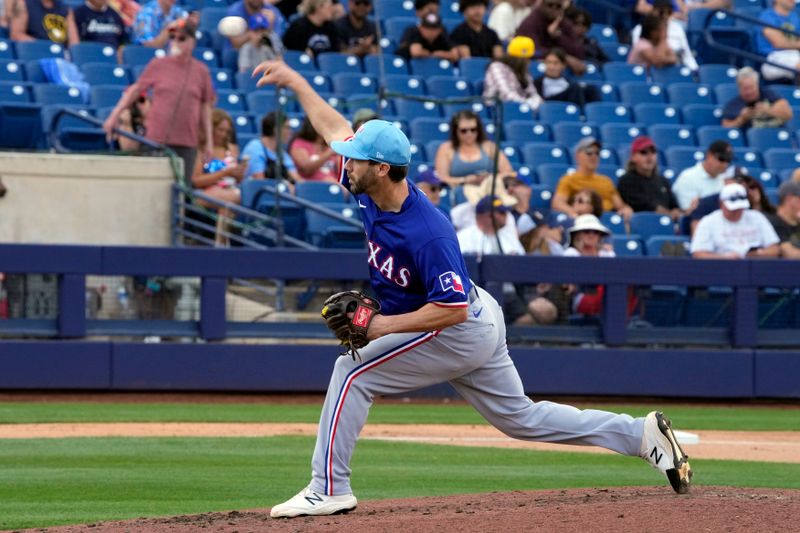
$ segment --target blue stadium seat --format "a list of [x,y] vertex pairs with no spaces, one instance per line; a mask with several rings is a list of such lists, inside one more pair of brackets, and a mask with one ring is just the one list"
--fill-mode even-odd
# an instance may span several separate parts
[[233,76],[230,70],[223,68],[209,68],[213,85],[216,90],[234,90],[235,88]]
[[619,85],[620,98],[623,103],[630,106],[642,103],[666,103],[667,99],[666,90],[659,84],[642,81],[632,81],[630,82],[624,82]]
[[405,31],[409,26],[413,26],[417,24],[417,20],[413,13],[409,16],[400,16],[388,18],[384,18],[385,36],[397,43],[401,43],[401,39]]
[[523,160],[521,151],[521,147],[517,143],[503,142],[500,145],[503,153],[509,161],[512,167],[516,168],[522,164]]
[[[310,71],[298,71],[311,85],[317,92],[331,92],[335,90],[330,77],[322,72],[308,70]],[[349,74],[343,74],[340,76],[352,76]],[[352,75],[355,76],[364,76],[362,75]],[[340,93],[343,95],[348,93]],[[351,93],[355,91],[350,91]]]
[[446,60],[438,58],[415,58],[410,60],[410,71],[412,75],[428,78],[434,76],[455,76],[455,68],[454,64]]
[[49,58],[64,58],[65,54],[65,50],[63,46],[52,42],[48,40],[36,40],[32,41],[23,41],[15,43],[16,53],[16,57],[21,61],[28,61]]
[[221,63],[223,68],[231,69],[229,70],[234,71],[238,71],[238,49],[232,48],[222,48],[221,57]]
[[377,90],[377,81],[375,77],[367,74],[362,74],[343,73],[339,74],[335,74],[332,79],[334,92],[342,96],[355,93],[373,92]]
[[0,81],[8,81],[21,82],[26,80],[25,70],[22,64],[14,60],[0,60]]
[[682,124],[682,116],[680,111],[675,105],[660,103],[643,103],[634,105],[634,116],[637,122],[645,124]]
[[[237,136],[244,134],[247,135],[256,134],[260,133],[260,116],[241,112],[231,112],[230,114],[233,121],[234,128]],[[244,147],[240,142],[240,148]]]
[[253,78],[249,72],[236,72],[234,76],[235,84],[236,89],[242,92],[247,93],[258,90],[264,90],[275,91],[274,87],[260,89],[256,87],[257,78]]
[[331,205],[343,205],[351,203],[352,196],[345,196],[344,189],[339,185],[334,183],[318,182],[308,182],[298,183],[296,187],[295,193],[297,197],[316,203],[321,203]]
[[445,76],[435,76],[427,78],[425,82],[430,95],[440,98],[464,98],[472,96],[472,86],[469,80],[465,78],[461,78]]
[[674,168],[680,173],[687,168],[693,166],[699,161],[703,160],[705,156],[705,151],[707,147],[694,147],[677,146],[673,147],[667,147],[664,151],[667,166]]
[[32,149],[38,148],[42,137],[41,110],[41,105],[33,103],[6,103],[0,102],[0,146],[5,148]]
[[209,32],[216,32],[219,21],[227,15],[227,7],[219,7],[204,7],[200,12],[200,19],[198,27],[201,30]]
[[248,110],[244,95],[234,90],[219,90],[217,93],[217,101],[216,106],[229,112],[239,112]]
[[614,251],[617,257],[640,257],[644,256],[644,247],[639,235],[632,234],[627,236],[617,235],[612,235],[610,238]]
[[605,63],[603,69],[604,77],[607,82],[618,84],[626,82],[631,82],[636,81],[643,82],[647,81],[645,69],[639,65],[632,65],[625,62],[612,62]]
[[[619,177],[625,173],[625,169],[618,164],[614,164],[599,164],[596,173],[602,175],[609,177],[616,187]],[[616,159],[616,154],[614,153]]]
[[630,219],[630,230],[632,234],[638,234],[642,239],[646,240],[653,236],[670,236],[675,234],[675,225],[673,221],[669,216],[652,212],[635,212]]
[[18,82],[2,81],[0,84],[0,102],[5,103],[31,103],[33,99],[31,90],[32,86],[31,84],[23,82]]
[[[294,103],[282,94],[279,98],[274,92],[264,91],[257,91],[255,92],[246,93],[245,97],[248,109],[251,113],[255,113],[259,115],[264,115],[278,108],[279,100],[287,104]],[[285,110],[289,111],[294,111],[293,105]]]
[[304,52],[293,50],[286,50],[283,56],[283,60],[294,69],[300,71],[314,71],[318,69],[314,60],[311,56]]
[[139,45],[126,45],[122,50],[122,57],[124,63],[132,67],[139,65],[145,65],[153,58],[157,56],[162,58],[165,54],[164,51],[160,49],[156,49]]
[[794,107],[796,106],[800,106],[800,88],[790,85],[773,84],[769,86],[769,88],[787,100],[790,106]]
[[553,143],[525,143],[522,147],[523,161],[528,165],[538,166],[549,163],[558,163],[567,165],[571,163],[571,159],[569,151],[566,147]]
[[413,2],[399,2],[395,0],[375,0],[375,10],[379,13],[383,20],[387,20],[391,18],[400,17],[415,17],[414,5]]
[[599,92],[600,97],[602,102],[619,102],[620,100],[619,92],[615,84],[605,82],[601,84],[586,84],[595,86]]
[[601,216],[600,220],[612,233],[612,235],[617,235],[622,236],[627,235],[627,230],[625,222],[622,216],[610,211],[606,211]]
[[445,140],[449,138],[449,124],[447,120],[442,118],[417,117],[410,120],[409,125],[411,135],[409,137],[418,143],[423,144],[433,140]]
[[[712,27],[707,30],[711,40],[726,47],[737,51],[742,50],[750,51],[754,50],[753,37],[751,28],[742,28]],[[707,44],[705,40],[700,40],[697,46],[693,46],[697,56],[704,62],[713,63],[734,63],[739,59],[736,53],[730,53],[725,50],[713,47]],[[690,46],[693,42],[690,38]]]
[[659,68],[650,68],[650,74],[654,82],[667,86],[674,83],[689,82],[694,84],[694,74],[690,68],[683,66],[672,65]]
[[694,132],[691,126],[671,124],[655,124],[648,127],[648,134],[657,146],[665,147],[670,146],[695,146],[698,144],[695,138]]
[[[409,68],[407,60],[401,56],[391,55],[383,55],[384,74],[389,75],[395,74],[409,76]],[[378,77],[380,74],[380,58],[376,55],[367,55],[364,59],[364,70],[366,73]]]
[[728,101],[738,96],[738,87],[735,82],[733,83],[725,83],[714,86],[716,101],[720,106],[724,106]]
[[550,127],[545,124],[530,120],[513,120],[505,122],[505,134],[506,140],[519,144],[523,144],[527,142],[552,142],[552,136]]
[[696,132],[697,135],[698,145],[706,147],[716,140],[722,139],[728,141],[733,147],[742,147],[746,146],[745,137],[742,131],[736,128],[725,128],[721,126],[714,126],[710,125],[698,128]]
[[444,116],[447,118],[451,117],[456,113],[463,110],[470,110],[479,116],[483,121],[485,130],[490,137],[493,137],[494,133],[494,124],[491,119],[490,109],[481,102],[476,101],[471,103],[464,103],[444,104],[442,107]]
[[[428,159],[426,150],[423,144],[413,141],[412,141],[410,145],[411,161],[412,165],[415,164],[427,163]],[[431,154],[431,159],[432,159],[435,154]],[[409,127],[408,127],[410,132],[410,125]]]
[[630,107],[626,105],[606,102],[593,102],[585,105],[586,120],[600,124],[604,124],[612,122],[621,123],[629,123],[633,121],[633,114]]
[[728,64],[704,64],[700,65],[698,74],[700,83],[709,85],[713,87],[718,85],[725,84],[735,83],[738,70],[734,67]]
[[[590,62],[585,62],[586,69],[583,75],[581,75],[580,79],[582,83],[602,83],[605,79],[601,67],[595,64]],[[542,69],[541,73],[544,74],[544,66],[542,63]]]
[[[428,94],[425,82],[422,77],[397,74],[386,74],[386,83],[387,87],[390,91],[406,95],[420,96],[424,96]],[[365,92],[364,90],[359,92]]]
[[71,151],[82,152],[94,152],[107,151],[113,149],[113,143],[108,142],[105,131],[101,128],[92,126],[84,123],[84,125],[73,127],[62,127],[58,138],[61,146]]
[[123,93],[125,88],[118,85],[97,85],[90,88],[90,104],[96,108],[107,107],[112,107],[116,105]]
[[82,96],[81,91],[73,87],[43,83],[38,83],[33,86],[33,91],[34,101],[43,105],[58,104],[82,105],[85,103]]
[[486,69],[491,60],[486,57],[470,57],[468,58],[464,58],[460,60],[459,65],[460,74],[470,80],[480,80],[484,79]]
[[528,104],[513,102],[502,102],[503,123],[507,124],[512,121],[519,121],[517,120],[529,121],[535,119],[537,115],[536,110],[532,109]]
[[600,150],[600,165],[605,166],[617,166],[620,162],[616,149],[605,147]]
[[579,107],[572,103],[553,101],[546,101],[541,104],[538,110],[538,114],[539,118],[543,123],[552,124],[562,121],[574,121],[580,119],[580,111]]
[[537,173],[539,184],[548,188],[553,191],[555,191],[560,180],[564,175],[572,171],[568,164],[564,163],[544,163],[537,166]]
[[594,37],[600,43],[618,43],[619,40],[617,32],[613,26],[605,24],[592,24],[588,32],[589,36]]
[[434,101],[423,101],[398,98],[394,102],[398,114],[405,117],[441,117],[442,113],[441,106]]
[[[260,192],[267,186],[275,186],[268,180],[244,180],[240,185],[242,206],[271,216],[277,216],[276,200],[273,194]],[[284,224],[284,230],[287,235],[300,239],[305,239],[305,209],[298,204],[287,199],[281,198],[280,203],[281,218]]]
[[574,147],[582,138],[591,136],[597,138],[599,137],[597,124],[587,122],[561,122],[553,125],[553,138],[555,142],[568,147]]
[[739,164],[744,166],[759,167],[757,168],[764,167],[764,159],[760,150],[749,148],[735,147],[734,151],[735,155],[734,164]]
[[600,129],[602,141],[606,147],[614,149],[622,147],[627,151],[632,140],[638,136],[646,133],[645,129],[642,123],[610,123],[601,125]]
[[431,161],[435,161],[436,157],[439,147],[443,144],[444,140],[440,139],[432,140],[425,143],[424,147],[425,153],[429,156]]
[[676,105],[703,104],[714,104],[714,95],[709,85],[692,83],[674,83],[667,87],[667,92],[669,96],[669,101]]
[[12,41],[4,38],[0,40],[0,60],[4,61],[7,60],[12,60],[16,58],[13,43]]
[[690,104],[682,107],[683,122],[696,128],[709,125],[720,125],[722,114],[722,107],[710,104]]
[[318,55],[316,59],[319,69],[329,75],[334,73],[347,72],[359,74],[363,72],[361,61],[357,56],[334,52],[329,52]]
[[792,134],[788,130],[781,128],[751,128],[746,131],[747,142],[748,146],[763,151],[772,148],[794,148],[794,140]]
[[793,149],[781,148],[772,148],[764,151],[763,156],[768,169],[779,172],[785,169],[794,169],[800,166],[800,153]]
[[126,86],[131,83],[131,74],[129,70],[123,66],[104,63],[84,63],[81,68],[85,81],[91,85],[115,85]]
[[79,66],[89,63],[101,63],[117,65],[117,52],[115,48],[107,44],[96,42],[86,41],[75,44],[69,47],[70,58],[72,62]]
[[538,210],[549,210],[550,208],[554,189],[546,185],[535,184],[531,186],[532,190],[531,199],[531,208]]
[[[306,223],[306,240],[312,244],[325,248],[348,249],[363,249],[366,245],[364,229],[348,225],[324,214],[308,209],[305,211]],[[318,204],[322,207],[328,208],[343,217],[354,220],[358,220],[360,215],[358,208],[346,205],[330,204],[332,205]]]
[[[690,238],[686,236],[672,235],[655,235],[645,239],[645,248],[647,256],[657,257],[662,256],[662,251],[667,243],[671,244],[670,249],[671,253],[670,256],[688,256],[689,252]],[[682,248],[683,254],[679,253]]]
[[600,45],[603,50],[608,57],[610,62],[619,63],[626,63],[630,50],[630,46],[626,44],[607,42],[601,42]]
[[780,174],[760,167],[747,165],[748,166],[742,166],[743,171],[757,179],[761,182],[764,188],[778,188],[781,182]]

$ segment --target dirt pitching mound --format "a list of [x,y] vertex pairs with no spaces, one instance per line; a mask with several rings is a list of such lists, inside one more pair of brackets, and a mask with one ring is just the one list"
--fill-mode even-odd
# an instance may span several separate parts
[[348,514],[324,517],[303,517],[292,519],[271,519],[267,510],[236,511],[155,519],[143,519],[41,529],[35,530],[56,533],[81,532],[181,532],[216,531],[232,533],[286,531],[315,533],[326,532],[371,533],[397,531],[465,532],[470,531],[490,532],[527,531],[556,532],[570,531],[657,532],[695,531],[714,532],[790,531],[796,528],[796,510],[800,505],[800,491],[717,487],[694,487],[689,495],[677,496],[667,486],[654,488],[628,488],[527,491],[361,502],[356,510]]

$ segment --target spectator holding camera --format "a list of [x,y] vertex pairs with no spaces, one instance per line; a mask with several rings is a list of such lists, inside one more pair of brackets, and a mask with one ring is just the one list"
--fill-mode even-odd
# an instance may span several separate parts
[[238,57],[238,68],[240,72],[251,72],[253,68],[264,61],[279,59],[283,54],[283,44],[279,36],[271,29],[269,20],[264,14],[259,12],[249,17],[248,25],[250,30],[247,34],[249,39],[240,47]]
[[738,72],[736,80],[739,94],[724,105],[722,116],[722,127],[746,129],[752,127],[781,127],[793,117],[793,112],[787,100],[768,87],[760,87],[760,74],[751,67],[744,67]]

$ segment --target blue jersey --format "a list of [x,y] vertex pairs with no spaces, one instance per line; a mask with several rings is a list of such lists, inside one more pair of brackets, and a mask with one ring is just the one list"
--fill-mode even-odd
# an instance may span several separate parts
[[[373,291],[381,304],[383,315],[394,315],[416,311],[429,302],[440,306],[466,308],[468,304],[468,294],[472,287],[455,232],[451,223],[439,209],[435,207],[417,187],[406,180],[409,194],[398,213],[381,211],[367,194],[355,195],[359,205],[366,232],[368,248],[368,263]],[[349,190],[349,183],[343,164],[339,182]]]

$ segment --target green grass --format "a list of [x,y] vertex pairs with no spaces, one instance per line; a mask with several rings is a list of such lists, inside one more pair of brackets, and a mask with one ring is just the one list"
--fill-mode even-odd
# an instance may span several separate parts
[[[131,403],[45,403],[11,402],[0,403],[0,423],[89,422],[301,422],[318,423],[321,400],[319,404],[290,405],[286,404],[187,404]],[[664,409],[674,422],[677,429],[737,430],[764,431],[800,431],[800,410],[787,408],[737,407],[701,407],[674,405]],[[379,404],[372,408],[369,419],[371,423],[416,424],[436,423],[441,424],[480,424],[485,422],[470,406],[462,404],[430,405],[426,404]],[[597,408],[640,416],[660,406],[656,405],[602,405]]]
[[[0,440],[0,530],[106,520],[267,507],[290,497],[307,483],[314,440],[308,437],[278,437],[270,438],[120,438]],[[365,440],[359,443],[353,461],[353,488],[361,500],[495,491],[632,485],[663,486],[666,495],[670,491],[663,476],[639,460],[620,456],[520,450],[439,446]],[[800,488],[800,464],[760,463],[710,460],[693,462],[697,484],[754,487]]]

